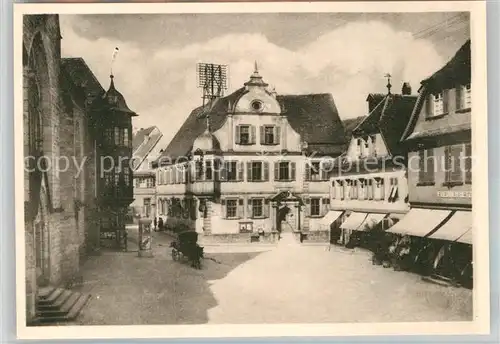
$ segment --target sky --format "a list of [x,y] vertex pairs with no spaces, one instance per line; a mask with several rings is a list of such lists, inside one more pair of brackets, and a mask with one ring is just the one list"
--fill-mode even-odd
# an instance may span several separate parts
[[[417,92],[421,81],[443,66],[470,36],[468,13],[442,12],[437,13],[293,13],[229,14],[143,14],[61,15],[62,57],[82,57],[105,89],[109,87],[109,77],[112,65],[116,88],[124,95],[130,109],[140,114],[134,119],[133,126],[137,129],[155,125],[162,130],[166,143],[173,137],[193,108],[202,104],[202,90],[197,88],[196,65],[199,61],[229,65],[229,85],[228,94],[242,86],[249,78],[257,61],[260,74],[280,94],[332,93],[341,119],[367,115],[366,97],[369,93],[386,92],[386,72],[392,75],[393,92],[399,92],[404,81],[411,83],[413,94]],[[114,47],[120,48],[115,60],[111,63]]]

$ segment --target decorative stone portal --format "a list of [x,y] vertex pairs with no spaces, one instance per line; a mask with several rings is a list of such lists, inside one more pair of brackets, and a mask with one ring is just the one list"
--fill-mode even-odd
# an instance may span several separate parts
[[292,237],[301,232],[302,228],[302,218],[303,216],[302,211],[304,204],[303,200],[297,195],[289,191],[282,191],[271,198],[271,202],[273,209],[272,214],[274,227],[280,234],[280,239],[288,236]]

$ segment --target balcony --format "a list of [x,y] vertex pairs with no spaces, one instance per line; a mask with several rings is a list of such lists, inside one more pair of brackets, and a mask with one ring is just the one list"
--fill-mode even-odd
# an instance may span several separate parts
[[189,191],[195,195],[200,196],[207,196],[212,195],[214,194],[216,190],[214,181],[196,181],[191,184],[188,185],[188,191]]

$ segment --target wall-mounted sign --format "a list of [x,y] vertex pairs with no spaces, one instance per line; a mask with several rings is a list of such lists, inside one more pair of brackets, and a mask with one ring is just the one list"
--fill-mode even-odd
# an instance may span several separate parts
[[437,194],[438,197],[443,198],[471,198],[472,196],[472,192],[470,191],[438,191]]

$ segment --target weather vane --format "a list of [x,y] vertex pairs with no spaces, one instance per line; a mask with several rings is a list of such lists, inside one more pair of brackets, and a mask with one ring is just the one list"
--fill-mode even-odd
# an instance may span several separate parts
[[117,47],[116,46],[113,52],[111,61],[110,74],[113,75],[113,64],[119,51],[119,48]]
[[387,73],[384,76],[387,78],[388,82],[386,86],[388,90],[388,94],[392,93],[391,92],[391,90],[390,92],[392,86],[391,83],[391,76],[392,78],[391,74]]

